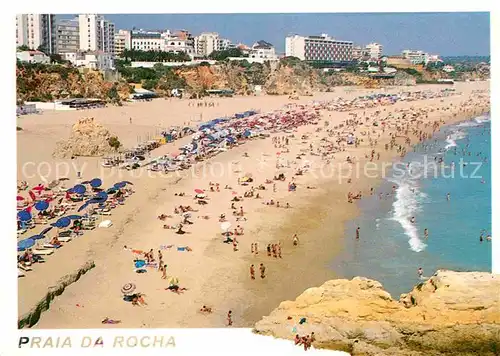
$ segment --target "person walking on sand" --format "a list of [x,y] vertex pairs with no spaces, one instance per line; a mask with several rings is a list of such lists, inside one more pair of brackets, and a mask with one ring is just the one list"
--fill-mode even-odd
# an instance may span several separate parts
[[255,268],[253,264],[250,267],[250,276],[252,280],[255,280]]
[[294,234],[293,237],[293,244],[294,246],[298,246],[299,242],[299,240],[297,234]]
[[165,265],[167,264],[163,265],[163,270],[162,268],[163,273],[161,278],[164,279],[168,278],[167,277],[166,271],[167,265]]
[[232,312],[233,311],[229,310],[227,316],[227,326],[232,326],[233,323],[232,318]]
[[129,123],[132,124],[132,117],[129,118]]
[[254,247],[254,243],[251,243],[251,252],[253,255],[255,251]]
[[255,245],[255,253],[257,256],[258,252],[258,242],[256,242]]
[[261,279],[264,279],[265,277],[265,267],[262,262],[260,265],[260,273]]
[[356,229],[356,240],[359,240],[360,234],[360,229],[359,225]]

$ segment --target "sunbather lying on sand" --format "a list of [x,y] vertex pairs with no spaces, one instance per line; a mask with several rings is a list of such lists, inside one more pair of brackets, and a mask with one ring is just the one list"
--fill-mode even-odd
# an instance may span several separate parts
[[100,322],[103,324],[117,324],[121,323],[121,320],[116,320],[110,319],[107,317],[106,317]]
[[169,290],[173,292],[178,294],[182,294],[183,292],[187,290],[187,288],[181,288],[177,285],[171,285],[167,288],[165,288],[165,290]]
[[200,312],[205,313],[212,313],[212,308],[210,307],[206,307],[204,304],[203,306],[200,310]]

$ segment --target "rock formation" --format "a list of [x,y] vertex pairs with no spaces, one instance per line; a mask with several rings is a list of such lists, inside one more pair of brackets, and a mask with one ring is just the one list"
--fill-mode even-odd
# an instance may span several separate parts
[[[308,289],[294,301],[285,301],[275,310],[256,324],[253,332],[292,340],[297,333],[301,336],[314,332],[316,336],[315,347],[346,351],[354,355],[383,355],[400,356],[413,355],[417,356],[430,355],[500,355],[500,276],[481,272],[456,272],[440,270],[428,280],[418,285],[410,292],[402,295],[399,302],[392,299],[379,282],[358,276],[351,280],[340,279],[326,282],[321,287]],[[302,324],[298,323],[303,317],[306,321]]]
[[311,95],[318,83],[318,73],[305,64],[299,63],[300,64],[284,65],[280,64],[277,69],[270,74],[265,84],[265,90],[267,94],[278,95],[289,95],[293,94],[302,95]]
[[68,139],[57,143],[56,148],[53,154],[54,158],[69,158],[73,156],[102,156],[109,153],[116,152],[115,148],[110,145],[109,141],[112,136],[108,130],[98,123],[94,121],[94,118],[81,118],[72,128],[72,133]]

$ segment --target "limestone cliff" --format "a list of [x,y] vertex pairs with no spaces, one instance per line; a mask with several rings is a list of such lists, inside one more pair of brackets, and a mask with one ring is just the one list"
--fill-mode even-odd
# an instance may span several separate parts
[[123,81],[118,81],[115,83],[109,82],[104,80],[103,76],[100,72],[88,70],[82,73],[75,68],[62,66],[50,66],[23,64],[18,64],[16,70],[16,94],[18,101],[50,101],[58,99],[71,98],[94,98],[112,101],[113,97],[110,93],[112,88],[116,89],[117,94],[121,100],[128,98],[131,89],[128,84]]
[[289,95],[293,94],[302,95],[311,95],[318,85],[319,81],[319,76],[318,71],[313,69],[307,65],[302,63],[280,63],[275,71],[271,72],[265,84],[265,93],[273,95]]
[[[389,355],[399,356],[413,355],[417,356],[430,355],[500,355],[500,276],[479,272],[456,272],[440,270],[428,280],[418,285],[410,293],[401,295],[400,301],[393,300],[379,282],[360,277],[349,280],[342,279],[328,281],[320,287],[308,289],[294,301],[285,301],[275,310],[256,324],[254,329],[256,333],[289,339],[293,339],[295,334],[304,335],[314,332],[316,336],[315,347],[347,351],[354,355]],[[304,324],[298,324],[301,318],[307,319]]]

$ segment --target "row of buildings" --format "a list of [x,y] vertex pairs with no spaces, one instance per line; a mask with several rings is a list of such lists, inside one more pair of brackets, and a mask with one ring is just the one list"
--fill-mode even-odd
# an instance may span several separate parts
[[285,55],[296,57],[302,60],[317,62],[332,62],[337,63],[357,61],[374,62],[384,61],[391,59],[394,61],[400,60],[407,65],[426,65],[441,61],[438,55],[430,54],[420,50],[403,50],[401,55],[388,57],[384,55],[382,45],[374,42],[370,43],[365,46],[355,46],[352,41],[339,40],[331,37],[326,34],[322,34],[318,36],[306,36],[294,35],[286,37],[285,42]]
[[[116,30],[114,24],[99,14],[81,14],[73,19],[62,19],[57,22],[54,14],[22,14],[16,16],[16,34],[17,46],[24,45],[32,49],[40,49],[47,54],[60,54],[63,58],[78,66],[84,66],[97,69],[113,69],[113,60],[126,50],[161,51],[177,53],[184,52],[193,59],[208,57],[215,51],[239,48],[247,57],[257,60],[277,61],[278,56],[272,44],[265,41],[258,41],[250,47],[242,44],[236,44],[214,32],[204,32],[195,37],[187,30],[172,31],[168,30],[151,31],[147,30]],[[382,45],[378,43],[371,43],[365,46],[355,46],[352,41],[338,40],[326,34],[315,36],[290,35],[285,38],[285,56],[293,56],[305,61],[345,63],[356,61],[378,62],[385,59]],[[438,55],[431,55],[423,51],[405,50],[398,56],[392,56],[392,60],[413,64],[411,65],[424,64],[439,60]],[[22,60],[33,61],[41,54],[31,51],[31,53],[17,55]]]
[[215,51],[227,50],[233,48],[238,48],[249,57],[264,60],[278,60],[274,46],[264,41],[260,41],[249,47],[242,44],[236,44],[214,32],[205,32],[195,37],[187,30],[172,31],[168,30],[157,31],[141,30],[116,30],[114,24],[99,14],[81,14],[72,19],[63,19],[56,21],[55,15],[47,14],[22,14],[16,16],[16,46],[26,46],[32,50],[27,53],[18,53],[18,58],[27,61],[46,62],[39,50],[47,54],[57,54],[76,65],[99,69],[108,69],[113,67],[113,59],[122,54],[125,50],[160,51],[177,53],[184,52],[193,59],[207,57]]

